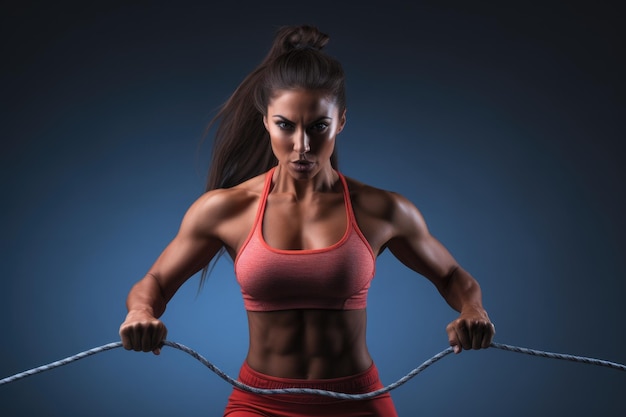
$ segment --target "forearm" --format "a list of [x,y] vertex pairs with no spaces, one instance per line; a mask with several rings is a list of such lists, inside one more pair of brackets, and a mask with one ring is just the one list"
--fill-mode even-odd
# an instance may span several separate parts
[[461,313],[470,310],[484,310],[482,303],[482,295],[479,283],[466,271],[460,267],[456,267],[443,281],[439,287],[439,291],[445,300],[452,308]]
[[450,346],[452,346],[456,354],[465,349],[479,349],[489,347],[495,334],[495,329],[482,305],[482,296],[479,284],[469,273],[458,266],[447,276],[439,290],[448,304],[460,313],[459,317],[446,326]]
[[128,295],[126,302],[128,312],[141,311],[145,312],[158,319],[164,312],[167,304],[167,300],[164,296],[161,287],[156,278],[152,274],[147,274],[144,278],[139,281],[133,286]]

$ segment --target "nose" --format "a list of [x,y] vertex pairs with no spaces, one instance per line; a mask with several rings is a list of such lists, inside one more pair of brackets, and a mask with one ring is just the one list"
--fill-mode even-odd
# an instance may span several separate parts
[[301,130],[300,132],[295,135],[294,142],[294,150],[299,154],[304,154],[310,151],[310,140],[308,135],[305,130]]

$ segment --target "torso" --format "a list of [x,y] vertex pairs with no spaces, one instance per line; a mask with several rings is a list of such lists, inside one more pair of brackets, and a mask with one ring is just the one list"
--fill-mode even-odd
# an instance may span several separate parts
[[[358,373],[368,368],[372,362],[366,343],[366,309],[349,310],[294,309],[290,310],[259,312],[248,311],[250,341],[247,362],[253,369],[266,374],[284,378],[311,379],[334,378]],[[263,236],[268,245],[275,249],[298,250],[326,248],[338,242],[346,231],[347,218],[341,186],[338,181],[330,191],[315,193],[304,201],[299,201],[291,194],[273,191],[268,195],[263,224]],[[387,192],[369,187],[347,178],[354,214],[360,229],[375,254],[380,253],[389,239],[391,229],[385,215],[392,198]],[[229,209],[234,214],[217,230],[231,258],[235,259],[253,226],[263,189],[265,173],[229,190],[231,201],[237,201],[236,210]]]

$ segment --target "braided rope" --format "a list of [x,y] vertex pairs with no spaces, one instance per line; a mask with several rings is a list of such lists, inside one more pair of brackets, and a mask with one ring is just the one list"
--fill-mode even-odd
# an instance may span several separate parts
[[[318,389],[302,388],[270,389],[260,389],[249,386],[238,381],[229,376],[197,352],[181,344],[170,341],[164,341],[164,345],[183,351],[199,361],[217,375],[235,387],[245,391],[263,395],[280,394],[313,394],[348,400],[360,400],[374,397],[390,391],[402,385],[434,363],[453,352],[453,348],[449,347],[438,353],[398,380],[379,390],[361,394],[348,394]],[[547,358],[571,361],[612,368],[617,370],[626,371],[626,365],[604,360],[566,354],[549,352],[497,343],[492,343],[491,347],[503,350]],[[16,374],[0,380],[0,385],[7,384],[26,377],[62,366],[98,353],[121,347],[122,342],[115,342],[96,347],[66,358]]]

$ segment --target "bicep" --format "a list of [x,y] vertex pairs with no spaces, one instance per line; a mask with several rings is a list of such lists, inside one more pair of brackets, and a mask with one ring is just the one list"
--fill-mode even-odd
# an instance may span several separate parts
[[184,216],[176,236],[165,248],[151,267],[148,272],[159,284],[163,296],[167,302],[185,281],[208,264],[223,245],[221,241],[211,233],[211,227],[203,219],[207,218],[201,207],[192,206]]
[[392,221],[394,234],[387,244],[388,248],[395,257],[408,267],[429,279],[438,287],[444,285],[444,281],[457,268],[458,264],[446,247],[430,233],[422,215],[416,207],[406,199],[399,197]]

